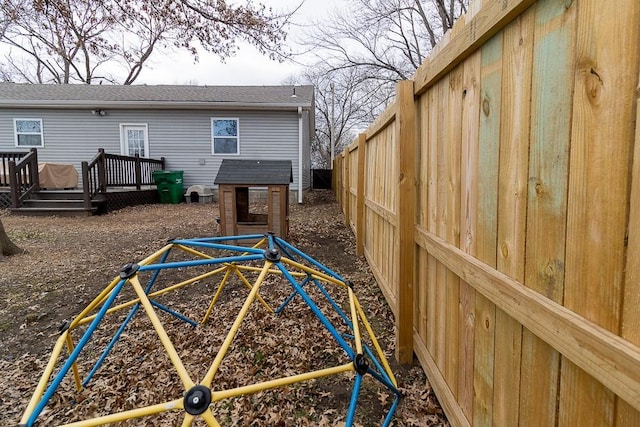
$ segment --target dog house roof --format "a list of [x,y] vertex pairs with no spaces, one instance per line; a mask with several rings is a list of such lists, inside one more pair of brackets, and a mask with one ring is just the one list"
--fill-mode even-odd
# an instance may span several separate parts
[[223,159],[222,163],[215,179],[214,183],[218,185],[287,185],[293,181],[292,164],[291,160],[269,160]]

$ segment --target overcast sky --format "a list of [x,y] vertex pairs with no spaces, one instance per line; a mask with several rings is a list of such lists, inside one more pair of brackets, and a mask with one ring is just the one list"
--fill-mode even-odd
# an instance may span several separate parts
[[[242,44],[238,54],[222,63],[217,56],[202,53],[199,62],[194,64],[191,56],[187,53],[177,53],[170,55],[164,55],[152,56],[152,60],[136,81],[136,84],[187,84],[210,85],[279,85],[288,77],[299,72],[300,67],[292,63],[279,63],[259,54],[255,48],[249,45]],[[327,16],[329,11],[339,6],[345,0],[306,0],[303,5],[293,18],[294,23],[302,25],[309,25]],[[261,0],[260,2],[276,10],[291,10],[302,0]],[[291,27],[289,39],[295,39],[300,31],[304,31],[303,27]]]

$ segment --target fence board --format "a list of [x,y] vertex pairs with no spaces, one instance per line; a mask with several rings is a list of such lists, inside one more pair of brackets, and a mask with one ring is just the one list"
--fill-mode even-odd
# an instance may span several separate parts
[[[637,38],[637,22],[634,30],[633,14],[629,15],[627,10],[637,7],[629,2],[620,2],[613,8],[603,8],[594,0],[580,2],[577,12],[576,60],[577,66],[574,93],[569,200],[569,213],[567,229],[567,271],[564,302],[567,307],[609,330],[617,332],[620,321],[624,263],[628,186],[628,169],[619,166],[627,164],[633,141],[633,94],[636,83],[626,77],[637,68],[637,59],[627,55],[628,43]],[[609,425],[613,422],[615,410],[615,395],[583,371],[568,365],[562,369],[561,402],[566,402],[561,420]],[[619,28],[631,29],[621,37]]]
[[[478,173],[478,155],[480,108],[481,55],[479,51],[466,60],[464,64],[463,89],[462,133],[461,148],[460,231],[460,249],[474,256],[476,252],[476,239],[478,195],[478,190],[476,184]],[[476,294],[474,289],[465,282],[460,281],[460,302],[461,312],[459,357],[461,373],[474,373],[474,347],[476,323],[475,318],[475,306]],[[474,388],[473,390],[474,375],[460,374],[458,382],[458,401],[467,419],[472,420],[473,415]]]
[[[640,126],[636,126],[633,160],[631,189],[630,194],[629,233],[625,273],[624,305],[622,315],[621,336],[632,343],[640,346],[640,310],[636,309],[640,306]],[[616,426],[629,426],[640,425],[640,412],[623,400],[618,399]],[[640,102],[636,101],[636,123],[640,123]],[[640,21],[640,11],[636,7],[629,10],[631,16],[635,14]]]
[[[481,50],[481,100],[478,169],[478,197],[477,226],[477,258],[494,267],[496,263],[497,227],[497,196],[498,144],[500,135],[502,34],[498,34],[486,43]],[[481,320],[482,328],[476,330],[474,357],[475,358],[474,387],[478,394],[474,408],[474,425],[492,425],[495,410],[494,405],[495,368],[496,348],[495,338],[496,328],[496,310],[493,303],[480,295],[476,297],[476,318]]]

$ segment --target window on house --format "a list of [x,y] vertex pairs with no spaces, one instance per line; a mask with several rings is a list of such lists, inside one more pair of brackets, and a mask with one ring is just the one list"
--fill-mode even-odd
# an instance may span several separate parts
[[221,154],[239,154],[239,119],[235,118],[212,118],[212,152],[214,155]]
[[149,156],[148,129],[146,124],[121,124],[121,154],[128,156],[133,156],[137,155],[143,158],[148,158]]
[[44,147],[42,119],[20,119],[14,119],[15,141],[15,145],[18,147]]

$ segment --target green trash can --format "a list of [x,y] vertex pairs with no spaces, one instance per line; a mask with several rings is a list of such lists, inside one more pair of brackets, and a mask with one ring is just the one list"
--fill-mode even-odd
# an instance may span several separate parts
[[161,203],[168,203],[177,204],[182,202],[184,193],[183,178],[183,171],[173,171],[160,170],[156,171],[153,171],[153,178],[156,185]]

